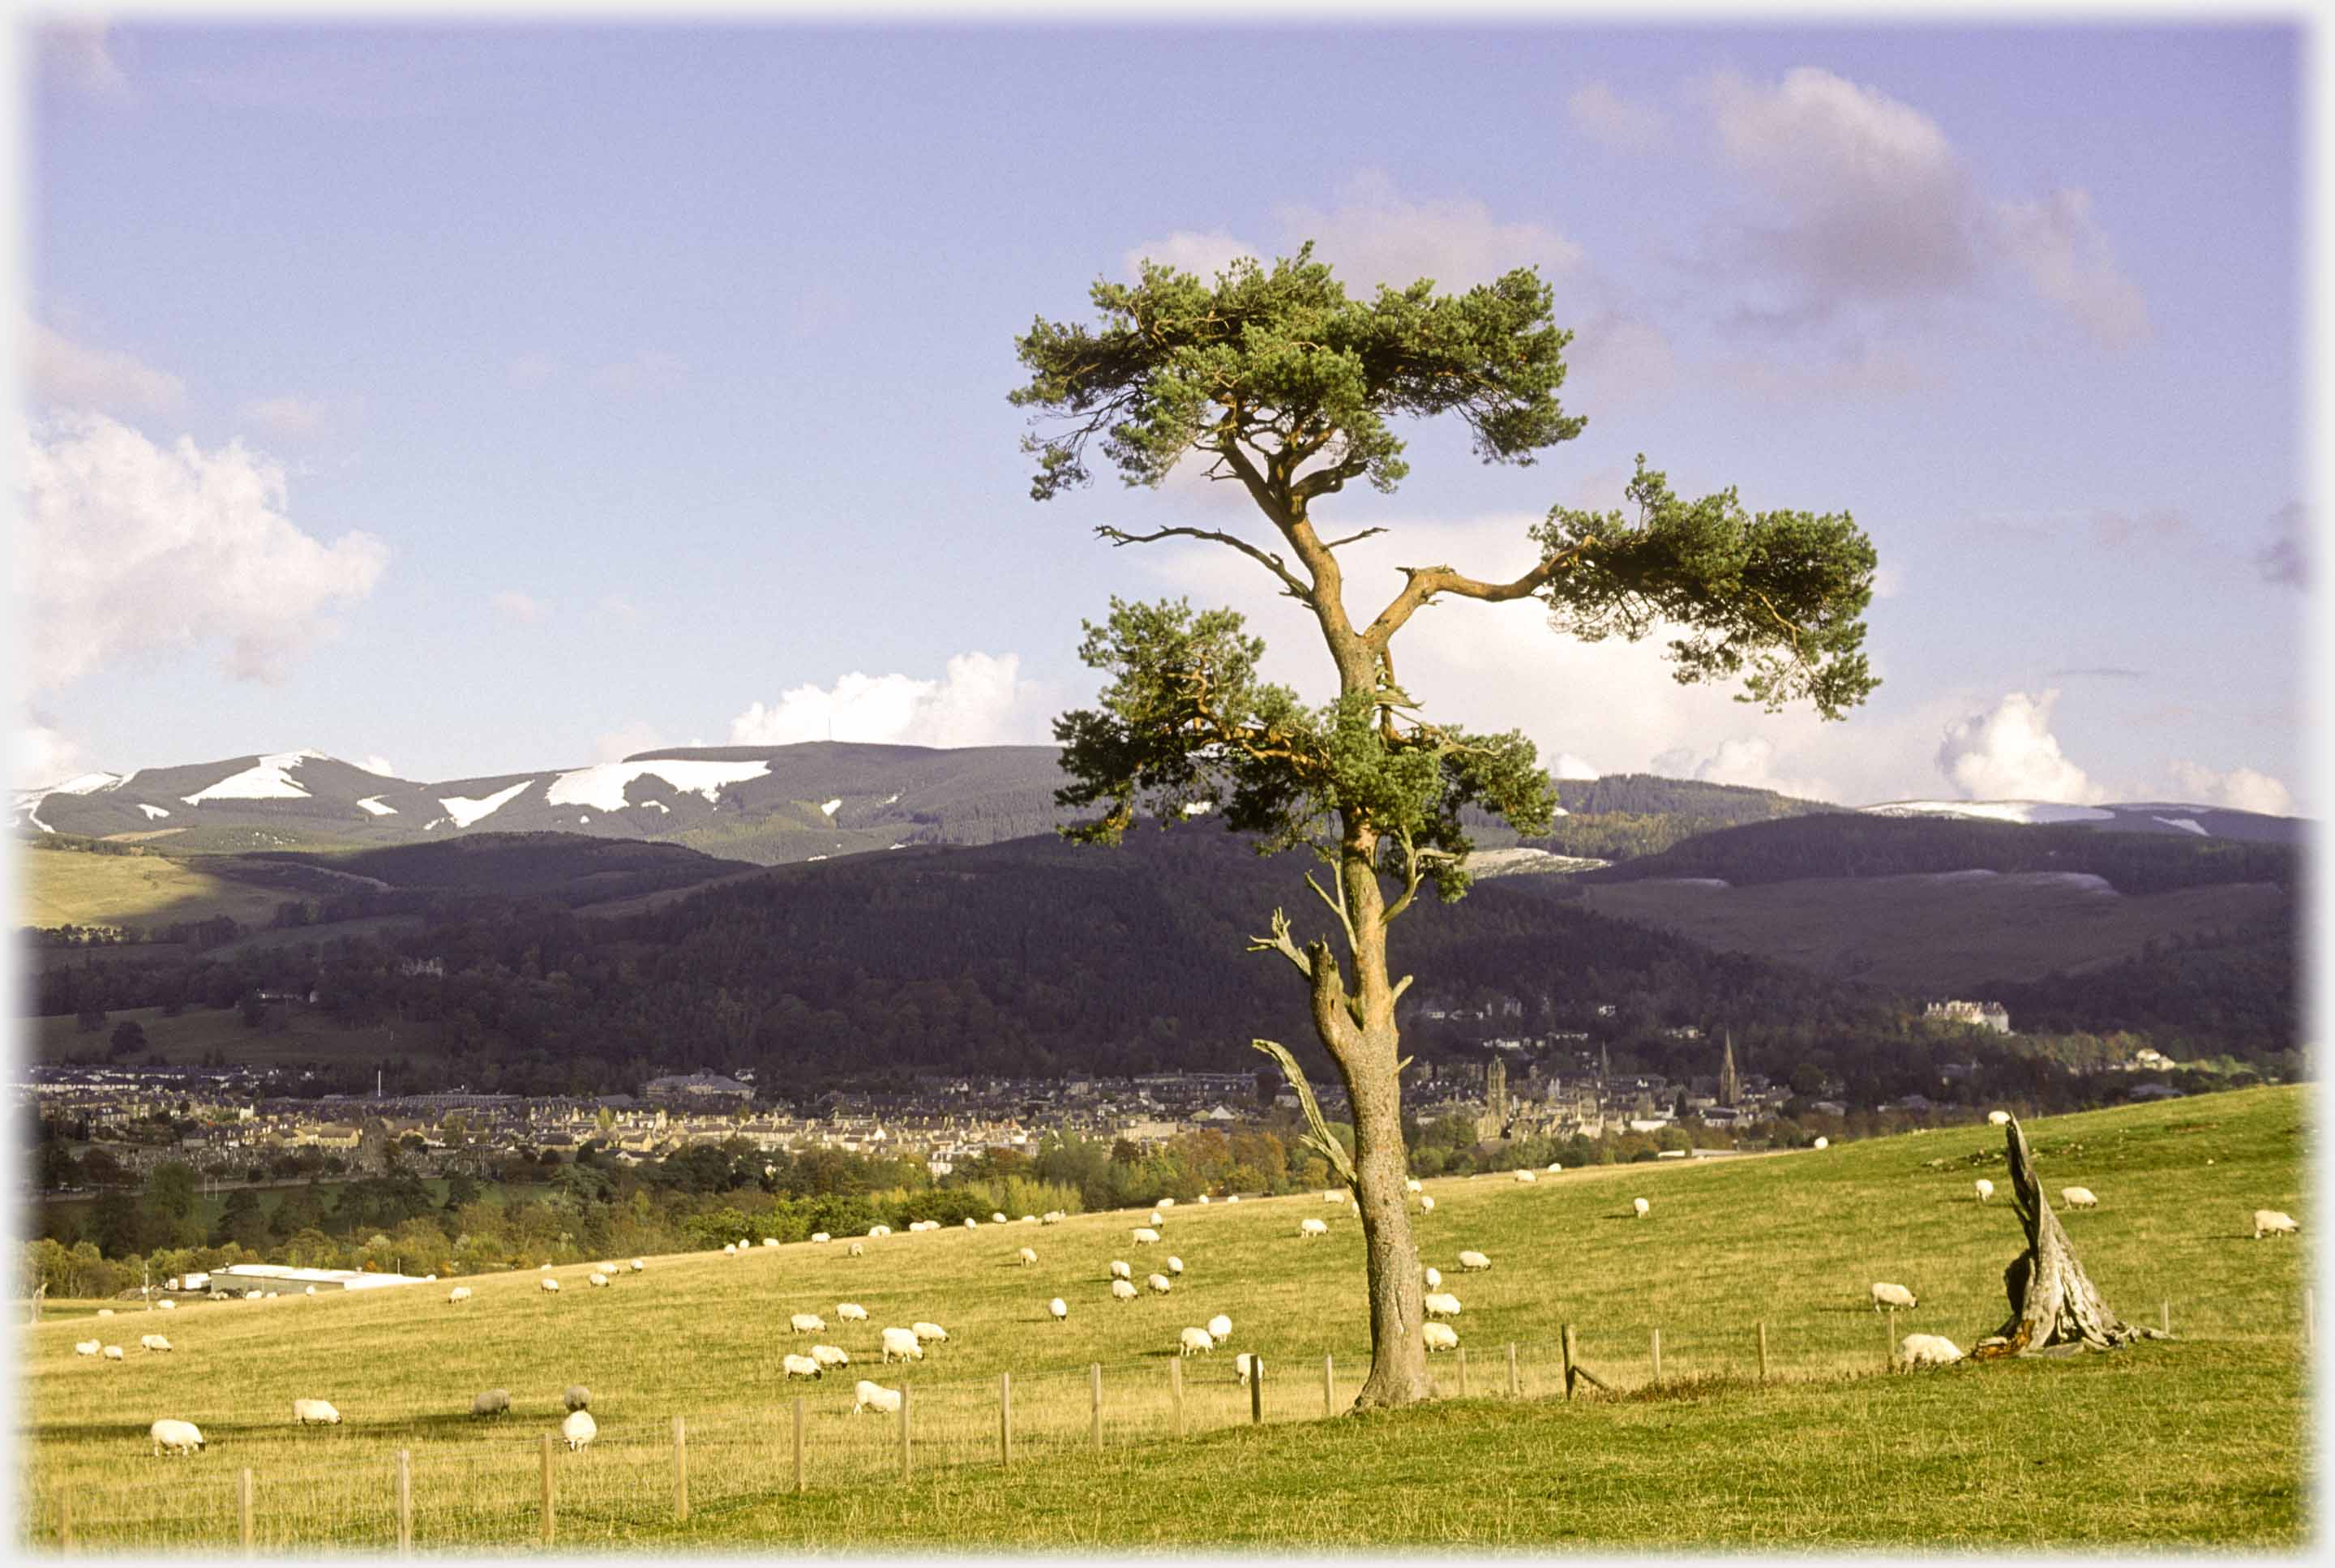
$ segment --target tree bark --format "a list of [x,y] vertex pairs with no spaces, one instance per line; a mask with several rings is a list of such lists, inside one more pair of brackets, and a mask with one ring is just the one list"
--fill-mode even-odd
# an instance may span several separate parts
[[2005,1270],[2004,1280],[2013,1316],[1994,1335],[1981,1341],[1972,1351],[1974,1359],[2037,1354],[2064,1346],[2063,1353],[2084,1348],[2107,1350],[2141,1338],[2168,1338],[2163,1331],[2127,1324],[2118,1319],[2087,1276],[2044,1194],[2021,1128],[2015,1118],[2006,1125],[2007,1157],[2016,1207],[2028,1238],[2028,1246]]

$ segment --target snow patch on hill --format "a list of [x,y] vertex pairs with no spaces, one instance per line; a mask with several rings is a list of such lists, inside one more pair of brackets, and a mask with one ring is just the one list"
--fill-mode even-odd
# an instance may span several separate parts
[[2096,808],[2050,802],[2009,800],[2001,801],[1903,801],[1860,807],[1865,813],[1885,816],[1938,816],[2031,824],[2113,820],[2115,812]]
[[839,797],[825,802],[820,808],[822,813],[832,818],[843,802]]
[[188,805],[199,805],[208,799],[310,799],[309,793],[290,774],[306,760],[328,760],[323,753],[309,750],[259,757],[253,766],[220,780],[190,796],[181,798]]
[[140,803],[138,808],[150,819],[168,818],[170,813],[165,808],[150,804]]
[[2192,818],[2170,818],[2152,815],[2154,820],[2199,836],[2213,837],[2206,829]]
[[[455,797],[439,798],[439,803],[457,828],[466,828],[489,815],[511,800],[536,781],[529,778],[482,799]],[[431,822],[427,828],[433,828],[438,824]]]
[[356,804],[363,809],[374,816],[397,815],[395,808],[383,803],[380,796],[362,799]]
[[710,803],[715,802],[722,786],[768,775],[768,760],[724,761],[697,760],[647,760],[599,764],[557,775],[546,793],[548,804],[588,806],[610,812],[625,808],[625,789],[635,779],[646,775],[662,779],[679,791],[698,793]]

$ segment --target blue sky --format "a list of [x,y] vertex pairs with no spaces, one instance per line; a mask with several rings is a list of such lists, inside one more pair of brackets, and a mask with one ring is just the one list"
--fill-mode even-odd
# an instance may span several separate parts
[[1352,555],[1353,608],[1392,593],[1400,562],[1520,569],[1525,526],[1554,504],[1613,506],[1639,450],[1684,491],[1737,486],[1748,506],[1852,510],[1884,562],[1870,644],[1885,685],[1844,725],[1773,717],[1669,681],[1657,644],[1567,646],[1526,606],[1443,605],[1413,624],[1406,683],[1452,718],[1530,733],[1551,760],[1786,788],[1852,802],[1903,798],[2175,799],[2309,810],[2302,772],[2303,281],[2301,37],[2291,28],[1178,27],[307,27],[82,24],[31,37],[24,237],[29,427],[16,781],[310,746],[430,780],[573,764],[658,745],[810,739],[1031,742],[1094,688],[1074,646],[1111,595],[1188,594],[1248,611],[1282,679],[1320,692],[1323,656],[1254,566],[1201,543],[1111,551],[1094,525],[1248,527],[1240,507],[1196,480],[1029,500],[1012,339],[1036,315],[1083,316],[1087,286],[1146,253],[1200,268],[1306,240],[1356,286],[1427,275],[1455,287],[1536,264],[1577,335],[1565,401],[1588,429],[1530,469],[1481,467],[1454,431],[1418,429],[1401,490],[1340,497],[1336,518],[1392,530]]

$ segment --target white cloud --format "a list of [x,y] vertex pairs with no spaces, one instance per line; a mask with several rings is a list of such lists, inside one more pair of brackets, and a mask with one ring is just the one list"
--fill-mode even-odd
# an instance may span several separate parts
[[1895,598],[1902,593],[1904,577],[1904,568],[1893,563],[1884,563],[1876,566],[1873,580],[1873,597],[1877,601]]
[[634,720],[614,731],[603,733],[594,738],[595,760],[601,763],[620,761],[635,754],[658,750],[666,744],[660,731],[646,721]]
[[2175,760],[2169,768],[2182,799],[2196,803],[2277,816],[2294,816],[2294,801],[2291,790],[2276,778],[2245,767],[2220,773],[2190,760]]
[[235,443],[207,453],[186,437],[167,450],[100,413],[59,416],[28,431],[24,542],[18,559],[18,589],[32,615],[26,646],[34,687],[58,686],[119,656],[218,639],[228,643],[227,667],[237,678],[279,679],[296,656],[330,628],[327,611],[334,602],[368,595],[389,558],[385,545],[363,532],[350,532],[326,546],[285,516],[288,492],[284,469]]
[[1602,81],[1593,81],[1569,96],[1566,108],[1574,125],[1594,140],[1610,148],[1625,151],[1645,151],[1656,147],[1665,139],[1668,124],[1666,117],[1654,106],[1623,99]]
[[1569,752],[1558,752],[1553,757],[1543,759],[1545,769],[1553,779],[1564,780],[1594,780],[1603,776],[1601,770],[1587,761]]
[[15,789],[30,789],[59,783],[92,769],[92,763],[81,745],[61,732],[51,721],[39,713],[29,713],[14,732],[9,777]]
[[1653,770],[1667,776],[1774,791],[1801,799],[1836,801],[1840,798],[1829,783],[1820,779],[1787,778],[1777,773],[1777,747],[1764,736],[1738,736],[1722,740],[1715,750],[1699,758],[1691,748],[1677,748],[1653,758]]
[[2031,800],[2089,805],[2106,799],[2106,792],[2064,755],[2050,728],[2052,711],[2059,694],[2055,688],[2036,694],[2007,692],[1992,711],[1973,714],[1950,727],[1935,755],[1938,769],[1966,799]]
[[394,764],[378,754],[372,754],[356,760],[354,765],[365,771],[387,777],[399,777]]
[[1053,702],[1041,683],[1020,680],[1018,654],[996,656],[976,652],[952,656],[939,681],[894,673],[872,677],[857,672],[845,675],[829,689],[809,683],[786,691],[773,706],[756,702],[732,721],[730,745],[773,745],[825,740],[950,747],[1048,742]]
[[686,376],[687,365],[680,357],[663,351],[646,350],[630,359],[599,366],[587,374],[584,382],[591,390],[621,392],[668,390],[680,384]]
[[129,81],[113,57],[108,38],[110,24],[101,17],[86,16],[50,20],[36,28],[38,55],[44,70],[58,80],[94,97],[118,99],[128,96]]
[[319,400],[286,396],[247,401],[238,411],[243,421],[267,434],[283,439],[301,440],[314,437],[324,430],[328,413],[325,404]]
[[1262,248],[1219,230],[1202,233],[1178,229],[1161,238],[1144,241],[1122,253],[1122,270],[1130,280],[1139,276],[1140,263],[1146,260],[1172,266],[1210,281],[1241,256],[1262,256]]
[[538,623],[549,614],[551,605],[518,590],[507,589],[495,593],[490,601],[492,609],[506,620],[515,624],[528,624]]
[[2107,237],[2092,215],[2088,192],[2071,187],[2030,202],[1996,202],[1992,212],[1994,234],[2001,252],[2022,270],[2038,296],[2071,313],[2104,348],[2119,349],[2135,345],[2150,336],[2151,327],[2145,295],[2118,268]]
[[176,409],[183,400],[184,387],[179,378],[145,364],[128,353],[92,348],[76,343],[28,318],[24,323],[30,346],[28,378],[33,402],[83,410],[135,410],[160,414]]

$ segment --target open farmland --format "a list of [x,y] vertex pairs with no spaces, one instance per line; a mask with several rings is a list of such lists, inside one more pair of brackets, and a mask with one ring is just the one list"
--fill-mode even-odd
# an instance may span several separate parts
[[[1357,1222],[1319,1195],[1170,1209],[1159,1246],[1130,1244],[1141,1212],[875,1239],[854,1259],[843,1242],[657,1259],[601,1291],[567,1265],[550,1296],[532,1273],[470,1277],[477,1300],[450,1307],[442,1286],[208,1305],[103,1321],[125,1364],[73,1355],[91,1318],[50,1321],[26,1334],[29,1539],[53,1542],[69,1497],[77,1544],[236,1544],[237,1473],[251,1468],[261,1547],[375,1546],[392,1541],[394,1456],[411,1453],[414,1544],[519,1546],[539,1538],[540,1437],[557,1428],[561,1389],[588,1384],[601,1438],[552,1462],[561,1544],[1805,1544],[2189,1542],[2292,1547],[2302,1540],[2303,1293],[2313,1216],[2302,1199],[2304,1090],[2271,1089],[2035,1121],[2028,1129],[2048,1186],[2088,1185],[2101,1206],[2062,1217],[2092,1277],[2126,1317],[2152,1323],[2167,1302],[2178,1339],[2101,1356],[1879,1377],[1886,1333],[1943,1332],[1965,1348],[2006,1315],[2000,1272],[2021,1241],[2007,1195],[1976,1204],[1972,1177],[2003,1178],[2001,1135],[1981,1127],[1759,1158],[1429,1182],[1421,1251],[1461,1299],[1468,1399],[1323,1426],[1323,1357],[1348,1398],[1367,1359]],[[1235,1321],[1229,1346],[1183,1363],[1185,1443],[1175,1443],[1169,1375],[1177,1330],[1221,1312]],[[858,1376],[911,1389],[911,1480],[901,1484],[897,1420],[848,1413]],[[926,1318],[951,1336],[912,1370],[876,1368],[878,1330]],[[1175,1253],[1187,1266],[1170,1295],[1112,1302],[1106,1264],[1124,1257],[1140,1280]],[[143,1428],[166,1414],[199,1423],[210,1447],[184,1462],[150,1458]],[[1583,1362],[1623,1393],[1563,1402],[1556,1340],[1574,1324]],[[848,1350],[852,1368],[789,1385],[777,1360],[816,1341]],[[1255,1431],[1230,1358],[1244,1350],[1265,1358],[1264,1428]],[[1904,1282],[1921,1303],[1889,1330],[1865,1299],[1872,1280]],[[999,1374],[1012,1373],[1016,1466],[1007,1485],[997,1468]],[[2298,1214],[2304,1241],[2252,1241],[2246,1215],[2258,1205]],[[684,1418],[692,1515],[674,1522],[673,1418]],[[345,1424],[301,1431],[289,1421],[296,1396],[332,1399]],[[509,1388],[514,1413],[491,1423],[465,1415],[473,1392]],[[806,1493],[792,1495],[792,1400],[804,1399]],[[1101,1365],[1103,1453],[1093,1454],[1090,1362]],[[790,1312],[822,1313],[827,1333],[790,1335]],[[1756,1382],[1759,1323],[1767,1323],[1772,1383]],[[1490,1254],[1489,1273],[1460,1273],[1462,1247]],[[1328,1217],[1329,1236],[1301,1243],[1298,1220]],[[169,1333],[170,1355],[138,1350],[145,1331]],[[1666,1389],[1648,1390],[1658,1329]],[[867,1324],[840,1321],[841,1301],[867,1306]]]
[[160,855],[113,855],[30,847],[17,857],[23,881],[18,892],[15,924],[49,928],[68,924],[142,930],[227,915],[241,924],[264,925],[284,901],[296,895],[278,888],[228,878]]

